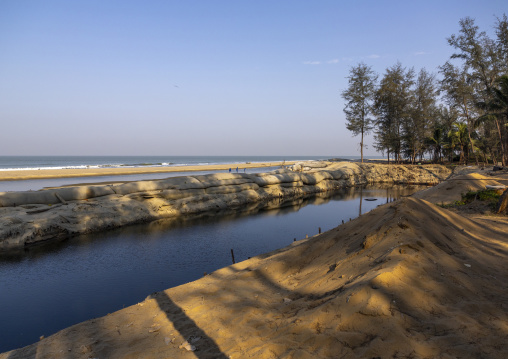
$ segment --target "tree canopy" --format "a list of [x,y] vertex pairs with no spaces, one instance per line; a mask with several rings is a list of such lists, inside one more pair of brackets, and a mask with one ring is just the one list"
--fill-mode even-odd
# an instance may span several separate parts
[[361,163],[363,161],[364,135],[368,134],[373,128],[373,120],[371,116],[372,112],[372,103],[377,77],[371,67],[368,66],[363,63],[361,63],[350,69],[350,75],[348,78],[349,87],[341,93],[346,103],[344,110],[347,122],[346,126],[348,130],[352,131],[355,136],[361,135],[361,140],[360,144],[361,152]]
[[364,135],[374,131],[374,148],[397,161],[405,160],[415,162],[427,156],[437,161],[458,159],[461,163],[476,162],[508,164],[508,17],[504,14],[496,19],[494,27],[496,36],[492,39],[476,25],[474,19],[467,17],[459,20],[459,31],[446,39],[454,51],[450,58],[440,67],[437,75],[422,69],[418,71],[405,67],[399,62],[387,69],[378,82],[379,76],[368,65],[361,63],[351,68],[348,80],[348,88],[341,93],[345,101],[346,128],[361,137],[360,146],[363,160]]

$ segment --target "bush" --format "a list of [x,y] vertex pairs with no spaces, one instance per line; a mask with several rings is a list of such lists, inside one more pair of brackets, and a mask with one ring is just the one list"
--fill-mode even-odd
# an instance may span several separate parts
[[454,202],[454,206],[463,206],[471,203],[475,201],[479,201],[484,202],[494,211],[496,207],[501,195],[499,191],[491,189],[484,189],[486,190],[474,191],[470,191],[462,195],[462,200]]

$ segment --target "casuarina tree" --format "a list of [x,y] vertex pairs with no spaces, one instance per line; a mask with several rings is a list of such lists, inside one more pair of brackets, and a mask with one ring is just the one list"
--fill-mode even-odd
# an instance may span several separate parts
[[477,123],[481,123],[488,120],[492,120],[495,122],[499,135],[500,143],[502,154],[502,161],[503,165],[508,165],[508,108],[508,75],[504,75],[499,78],[498,83],[498,87],[492,87],[491,90],[492,96],[488,102],[479,102],[477,105],[487,113],[477,119]]
[[412,93],[412,87],[414,83],[414,69],[406,70],[399,61],[397,64],[387,69],[375,93],[373,109],[376,116],[375,143],[375,148],[382,152],[386,151],[388,156],[389,162],[391,152],[398,163],[401,159],[401,153],[404,139],[402,135],[403,133],[403,124],[408,121],[411,115]]
[[372,109],[372,104],[377,76],[370,67],[363,63],[361,63],[350,69],[348,80],[349,87],[341,93],[342,97],[346,103],[344,109],[346,116],[346,126],[348,130],[353,132],[354,136],[361,136],[360,146],[361,154],[361,163],[363,160],[364,136],[368,134],[373,128]]

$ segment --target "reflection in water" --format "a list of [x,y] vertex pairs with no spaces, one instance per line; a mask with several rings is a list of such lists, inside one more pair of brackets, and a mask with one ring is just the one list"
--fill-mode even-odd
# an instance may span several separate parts
[[[116,229],[99,234],[82,235],[69,239],[61,239],[48,242],[41,242],[26,248],[16,249],[0,254],[0,261],[22,261],[28,257],[34,259],[41,256],[50,255],[69,246],[86,246],[91,245],[100,237],[103,242],[103,235],[115,237],[123,233],[130,234],[136,233],[141,236],[145,236],[150,233],[164,232],[172,229],[204,224],[212,222],[219,223],[231,221],[250,216],[279,216],[297,212],[308,205],[317,206],[325,205],[333,201],[355,201],[358,205],[358,214],[345,216],[337,221],[335,226],[340,224],[342,219],[347,220],[362,215],[362,204],[365,199],[377,198],[374,207],[383,203],[382,198],[388,203],[400,197],[410,195],[426,186],[409,186],[382,184],[377,185],[361,186],[319,193],[296,199],[288,198],[279,198],[266,202],[248,204],[242,208],[228,209],[202,213],[179,218],[162,219],[148,223],[134,225]],[[367,210],[371,210],[372,204]]]
[[363,215],[362,214],[362,210],[363,194],[363,189],[364,188],[360,187],[360,193],[359,210],[359,216]]
[[[54,243],[49,243],[0,256],[0,330],[3,334],[0,343],[1,352],[33,343],[42,335],[47,336],[59,330],[84,320],[104,315],[143,300],[148,294],[200,278],[204,272],[210,273],[217,269],[231,264],[231,249],[234,249],[235,259],[239,261],[289,245],[294,238],[301,239],[318,233],[318,228],[326,231],[383,203],[414,192],[422,187],[378,186],[374,187],[351,188],[288,201],[277,199],[268,203],[253,204],[241,210],[236,209],[223,212],[208,213],[186,218],[161,220],[146,224],[135,225],[100,233],[80,236]],[[366,201],[367,198],[377,198],[377,201]]]

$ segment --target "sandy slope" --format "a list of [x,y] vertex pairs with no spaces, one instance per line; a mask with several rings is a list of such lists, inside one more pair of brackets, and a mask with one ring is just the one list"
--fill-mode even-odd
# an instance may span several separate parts
[[437,186],[431,187],[414,195],[415,198],[423,198],[433,203],[442,204],[449,204],[461,199],[461,195],[466,193],[469,191],[475,192],[486,188],[486,186],[498,186],[503,185],[508,186],[508,176],[505,174],[496,174],[496,172],[485,173],[480,172],[474,173],[460,173],[446,181],[441,183]]
[[[435,205],[423,199],[410,197],[381,206],[367,214],[321,235],[280,250],[221,269],[197,281],[151,295],[143,302],[103,317],[73,326],[30,346],[13,352],[0,354],[1,358],[339,358],[507,358],[508,354],[508,224],[507,216],[470,218]],[[186,350],[181,344],[188,339],[197,348],[194,352]],[[448,190],[443,187],[440,198],[446,198]]]

